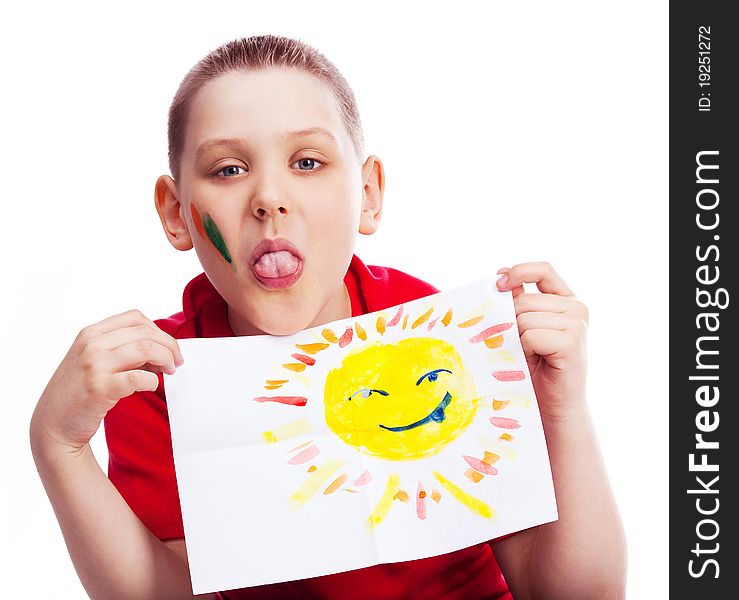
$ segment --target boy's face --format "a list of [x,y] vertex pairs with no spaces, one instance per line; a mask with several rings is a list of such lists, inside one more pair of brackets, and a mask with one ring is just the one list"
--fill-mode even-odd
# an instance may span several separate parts
[[229,305],[229,320],[236,335],[263,333],[288,334],[352,314],[343,278],[350,262],[357,232],[374,233],[380,216],[384,177],[380,161],[372,156],[360,167],[332,95],[318,79],[300,70],[272,69],[249,73],[237,72],[218,77],[203,88],[193,100],[189,112],[178,182],[163,175],[157,183],[157,207],[170,240],[179,250],[193,246],[211,282]]

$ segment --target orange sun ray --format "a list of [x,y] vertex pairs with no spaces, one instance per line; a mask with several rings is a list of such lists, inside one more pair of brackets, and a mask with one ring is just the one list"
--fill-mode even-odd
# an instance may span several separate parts
[[411,326],[411,330],[416,328],[425,322],[429,319],[435,308],[432,306],[425,312],[415,320]]
[[331,329],[327,328],[326,328],[322,330],[322,335],[328,342],[332,343],[336,343],[340,340],[339,339]]
[[378,332],[382,335],[384,335],[386,328],[386,322],[385,318],[381,315],[377,318],[376,324],[376,328]]
[[480,315],[472,318],[463,322],[457,324],[458,327],[462,328],[466,328],[471,327],[477,324],[484,319],[484,315]]
[[330,344],[318,342],[320,343],[296,344],[295,345],[298,349],[309,354],[315,354],[329,347]]

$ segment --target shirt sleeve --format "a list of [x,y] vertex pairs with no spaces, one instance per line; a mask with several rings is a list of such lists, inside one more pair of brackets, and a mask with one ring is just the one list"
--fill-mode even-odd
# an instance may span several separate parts
[[160,539],[184,538],[180,504],[175,475],[168,415],[163,386],[163,380],[160,373],[157,392],[138,392],[120,400],[104,419],[105,434],[109,453],[108,477],[132,510],[147,527]]

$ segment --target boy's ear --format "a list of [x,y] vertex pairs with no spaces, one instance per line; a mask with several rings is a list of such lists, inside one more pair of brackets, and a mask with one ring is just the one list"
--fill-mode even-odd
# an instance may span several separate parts
[[155,191],[155,205],[165,233],[169,241],[174,248],[184,251],[194,248],[192,239],[184,217],[184,208],[180,201],[174,180],[169,175],[162,175],[156,180]]
[[363,192],[363,197],[360,217],[359,232],[366,235],[372,234],[378,229],[381,218],[383,198],[385,182],[384,169],[382,163],[378,157],[372,155],[367,158],[362,168]]

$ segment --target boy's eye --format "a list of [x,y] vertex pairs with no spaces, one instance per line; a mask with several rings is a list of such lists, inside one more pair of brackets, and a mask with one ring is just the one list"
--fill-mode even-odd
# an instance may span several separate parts
[[230,177],[239,174],[237,169],[241,169],[245,171],[242,167],[235,165],[228,165],[217,172],[216,174],[219,175],[224,172],[226,177]]
[[321,161],[311,158],[305,158],[301,159],[292,164],[297,164],[299,170],[310,171],[317,170],[318,167],[315,165],[322,165]]

